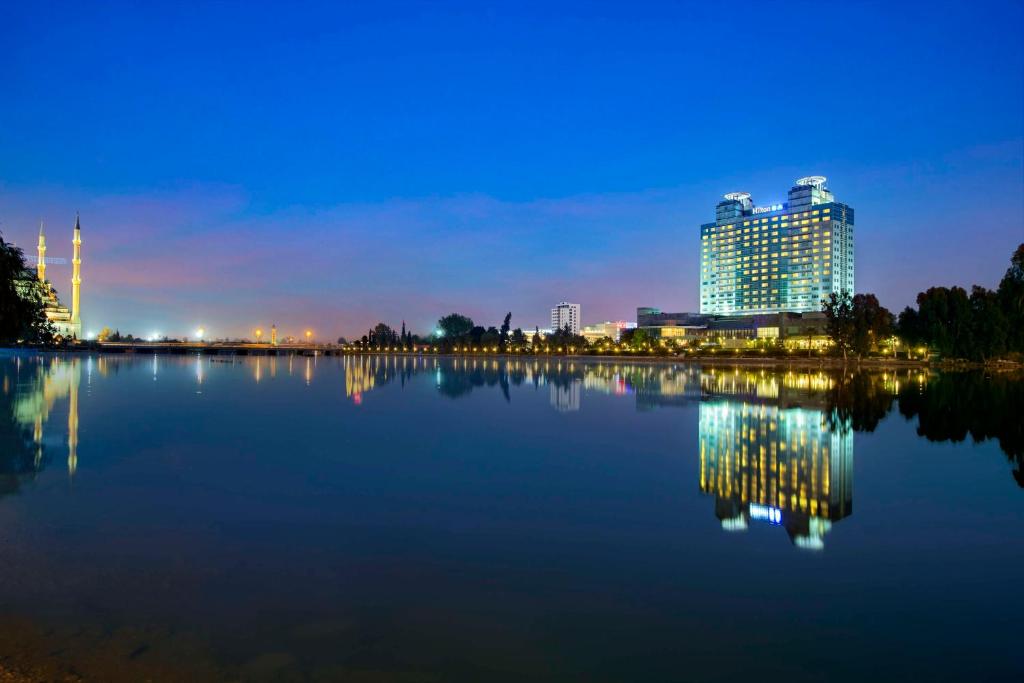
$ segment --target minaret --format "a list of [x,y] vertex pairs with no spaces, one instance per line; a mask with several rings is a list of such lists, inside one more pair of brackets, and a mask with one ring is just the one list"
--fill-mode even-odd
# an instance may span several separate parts
[[273,324],[271,331],[271,345],[276,347],[277,343],[277,331],[276,324]]
[[45,274],[46,264],[45,260],[46,248],[45,237],[42,220],[40,223],[37,251],[38,255],[37,262],[37,274],[40,282],[45,282],[46,278]]
[[74,228],[73,247],[72,295],[71,316],[71,324],[79,330],[81,325],[80,296],[81,274],[80,270],[81,262],[81,233],[79,217],[76,212],[76,223]]

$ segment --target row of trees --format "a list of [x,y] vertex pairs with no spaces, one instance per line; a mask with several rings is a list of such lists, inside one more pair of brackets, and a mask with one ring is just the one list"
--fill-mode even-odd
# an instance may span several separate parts
[[822,305],[829,324],[827,331],[837,350],[845,357],[851,352],[861,356],[896,339],[911,347],[925,347],[945,357],[983,361],[1012,354],[1024,353],[1024,244],[1020,244],[1011,257],[1011,264],[995,291],[976,285],[968,292],[960,287],[934,287],[918,294],[915,307],[908,307],[896,317],[880,304],[874,294],[832,294]]
[[960,287],[934,287],[918,295],[916,308],[907,307],[899,316],[898,325],[900,335],[909,343],[928,346],[944,356],[982,361],[1012,353],[1024,353],[1024,243],[1012,255],[1011,264],[995,291],[977,285],[973,286],[970,293]]

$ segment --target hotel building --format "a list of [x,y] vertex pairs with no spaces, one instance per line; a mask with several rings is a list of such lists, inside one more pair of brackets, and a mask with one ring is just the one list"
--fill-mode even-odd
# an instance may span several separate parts
[[748,192],[729,193],[716,207],[716,221],[701,225],[701,262],[700,313],[712,315],[749,315],[771,313],[820,311],[822,301],[832,292],[854,292],[854,212],[851,207],[835,201],[822,176],[800,178],[788,192],[788,202],[759,207],[754,205]]

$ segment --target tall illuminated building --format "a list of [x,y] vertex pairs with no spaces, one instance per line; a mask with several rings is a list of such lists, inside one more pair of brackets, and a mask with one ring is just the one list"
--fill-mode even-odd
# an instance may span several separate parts
[[731,192],[717,205],[715,221],[701,225],[700,313],[716,315],[735,315],[819,311],[823,300],[831,293],[854,292],[854,212],[852,208],[835,200],[822,175],[800,178],[788,192],[788,201],[755,207],[749,192]]

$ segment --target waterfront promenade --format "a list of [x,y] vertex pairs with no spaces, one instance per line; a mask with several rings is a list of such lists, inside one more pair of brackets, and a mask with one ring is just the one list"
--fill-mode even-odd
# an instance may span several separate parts
[[803,351],[780,355],[764,354],[751,350],[744,352],[686,353],[659,355],[628,351],[614,353],[588,354],[518,351],[499,352],[483,351],[445,352],[428,347],[408,351],[391,350],[361,349],[333,344],[300,343],[273,345],[262,343],[230,342],[97,342],[93,341],[62,349],[71,352],[95,352],[117,354],[146,354],[230,356],[316,356],[385,355],[423,357],[446,357],[492,359],[530,358],[537,359],[568,360],[577,362],[692,363],[711,365],[771,368],[830,368],[857,367],[883,369],[926,367],[936,364],[926,359],[899,359],[880,357],[857,359],[851,356],[845,363],[842,358],[817,354],[808,357]]

